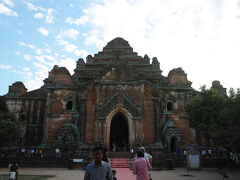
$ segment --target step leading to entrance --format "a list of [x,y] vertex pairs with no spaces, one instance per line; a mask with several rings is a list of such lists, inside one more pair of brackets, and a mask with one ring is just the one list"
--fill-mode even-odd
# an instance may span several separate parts
[[129,166],[128,159],[124,158],[113,158],[111,162],[111,167],[114,168],[131,168]]
[[109,152],[109,156],[111,159],[114,158],[119,158],[117,159],[122,158],[129,159],[130,157],[130,153],[128,152]]

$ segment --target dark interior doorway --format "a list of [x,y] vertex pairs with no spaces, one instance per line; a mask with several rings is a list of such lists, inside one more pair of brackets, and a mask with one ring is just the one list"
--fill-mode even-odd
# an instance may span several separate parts
[[110,129],[110,145],[111,151],[128,151],[128,139],[129,135],[128,130],[128,125],[127,120],[123,113],[119,112],[117,113],[116,113],[112,119]]
[[171,152],[175,152],[176,148],[176,139],[177,138],[173,137],[171,139],[171,145],[170,143],[171,147],[169,148],[171,148]]

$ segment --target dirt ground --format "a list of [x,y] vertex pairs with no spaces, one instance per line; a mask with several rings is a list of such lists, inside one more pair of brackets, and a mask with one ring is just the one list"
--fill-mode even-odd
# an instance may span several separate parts
[[[151,176],[153,180],[222,180],[223,178],[220,173],[218,169],[216,169],[210,168],[212,169],[192,170],[188,172],[187,173],[186,169],[179,168],[177,169],[168,171],[168,170],[155,171],[151,171]],[[36,175],[53,175],[57,176],[54,178],[49,179],[51,180],[83,180],[84,176],[84,170],[77,169],[71,170],[69,170],[65,168],[19,168],[19,173],[21,174]],[[240,180],[240,169],[236,169],[232,170],[227,170],[225,171],[230,180]],[[0,177],[1,179],[1,174],[7,174],[9,169],[5,168],[0,168]],[[120,180],[122,179],[117,179]]]

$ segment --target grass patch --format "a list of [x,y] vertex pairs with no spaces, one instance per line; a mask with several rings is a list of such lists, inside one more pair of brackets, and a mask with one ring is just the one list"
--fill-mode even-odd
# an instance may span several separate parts
[[[54,175],[21,175],[21,173],[18,177],[18,180],[45,180],[55,177]],[[0,180],[2,180],[2,176],[3,178],[3,180],[9,180],[9,175],[5,174],[1,175],[0,176]]]

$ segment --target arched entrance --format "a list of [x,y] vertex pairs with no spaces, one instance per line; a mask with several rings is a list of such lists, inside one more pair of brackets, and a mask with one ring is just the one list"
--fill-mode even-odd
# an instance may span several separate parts
[[[111,122],[110,129],[110,148],[111,150],[122,151],[128,151],[129,144],[128,139],[129,139],[128,124],[126,116],[122,113],[121,112],[117,112],[113,117]],[[114,147],[115,145],[115,149]]]

